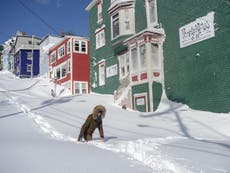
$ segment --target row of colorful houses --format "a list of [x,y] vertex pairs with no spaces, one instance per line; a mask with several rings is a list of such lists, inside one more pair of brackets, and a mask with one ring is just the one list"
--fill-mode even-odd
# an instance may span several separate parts
[[[85,10],[89,13],[89,39],[84,37],[72,36],[59,37],[53,36],[47,36],[42,39],[34,37],[28,37],[32,44],[29,51],[24,51],[15,45],[14,60],[11,67],[16,75],[25,76],[42,75],[46,73],[51,81],[62,85],[69,89],[72,94],[81,94],[93,92],[105,94],[113,94],[115,103],[119,105],[144,112],[151,112],[157,110],[160,103],[162,95],[165,93],[169,100],[183,103],[194,109],[216,112],[229,112],[230,97],[230,81],[229,77],[230,71],[230,53],[228,48],[230,45],[230,33],[229,29],[230,19],[230,4],[228,1],[202,0],[185,1],[173,0],[162,1],[152,0],[92,0]],[[26,62],[28,65],[24,69],[18,65],[24,62],[20,58],[21,55],[27,55]],[[30,60],[31,54],[40,61]],[[17,37],[14,41],[14,45],[20,42]],[[35,43],[40,40],[39,48]],[[38,73],[35,64],[39,64]],[[35,51],[39,49],[39,53]]]
[[89,46],[90,46],[88,38],[73,36],[66,35],[61,37],[48,35],[41,39],[37,37],[33,36],[28,36],[23,33],[17,33],[15,37],[6,43],[5,48],[3,52],[3,63],[5,67],[5,70],[10,70],[17,76],[21,78],[30,77],[45,76],[49,78],[49,80],[61,85],[69,89],[72,94],[82,94],[90,92],[90,57],[89,55],[90,51]]

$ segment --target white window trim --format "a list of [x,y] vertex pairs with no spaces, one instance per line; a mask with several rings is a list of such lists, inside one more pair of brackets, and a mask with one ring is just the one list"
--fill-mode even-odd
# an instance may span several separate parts
[[[74,81],[74,90],[74,94],[88,94],[88,82],[86,81]],[[77,93],[75,92],[76,90],[76,84],[79,84],[79,93]],[[85,89],[86,89],[86,93],[84,93],[82,92],[84,88]],[[85,88],[81,87],[83,86],[84,83],[86,86],[86,88]]]
[[[113,40],[121,36],[120,25],[120,19],[119,21],[120,17],[120,12],[119,12],[115,13],[115,14],[111,16],[111,36],[112,40]],[[119,23],[118,21],[119,29],[119,34],[118,35],[114,37],[113,28],[113,16],[116,16],[114,15],[118,15],[118,19]]]
[[155,22],[153,23],[151,23],[150,14],[150,7],[149,0],[146,0],[146,7],[147,11],[146,9],[147,15],[146,14],[147,18],[147,21],[148,27],[155,27],[159,25],[158,22],[157,5],[157,1],[155,0],[153,0],[155,4],[154,14],[155,18]]
[[68,40],[67,45],[67,54],[70,54],[71,52],[71,40]]
[[[105,32],[105,28],[102,28],[102,29],[96,32],[95,35],[96,50],[106,45]],[[98,36],[100,40],[99,41],[98,43]],[[103,38],[102,36],[102,32],[104,36]]]
[[[103,0],[100,0],[98,4],[97,5],[97,24],[101,24],[103,21]],[[101,11],[99,11],[100,8]],[[100,16],[101,14],[101,18]]]
[[[58,49],[58,59],[60,59],[65,56],[65,45],[63,45],[59,48]],[[59,52],[62,48],[63,50],[63,55],[60,56]]]
[[32,52],[27,52],[27,60],[32,60],[33,59],[33,55]]
[[32,65],[31,64],[27,64],[27,72],[31,72],[32,70]]
[[[125,35],[134,34],[135,32],[135,18],[134,9],[134,5],[130,5],[130,7],[128,8],[121,8],[119,9],[111,15],[111,40],[113,40],[119,38],[121,36]],[[118,14],[119,26],[119,33],[118,35],[114,37],[113,30],[113,17]],[[128,31],[125,27],[126,27],[125,23],[128,22],[129,22],[129,27]],[[126,13],[128,9],[128,18],[125,17]]]
[[[106,68],[105,65],[105,61],[103,61],[99,63],[98,66],[98,72],[99,86],[104,86],[105,84],[106,70],[105,72]],[[102,76],[101,71],[101,67],[99,66],[104,65],[104,76],[103,80],[102,77],[101,74]]]
[[[119,75],[120,73],[119,78],[120,80],[125,78],[129,75],[130,71],[130,63],[129,56],[129,52],[127,52],[118,56],[119,64]],[[122,74],[122,67],[126,68],[125,69],[125,74],[124,75],[120,75]],[[122,60],[121,61],[122,57],[124,60],[122,61],[125,61],[124,64],[121,64]],[[127,57],[129,62],[127,64],[126,60],[127,62]],[[129,66],[129,70],[128,72],[127,66]],[[126,58],[123,57],[126,56]]]
[[[88,41],[87,40],[83,40],[75,39],[74,42],[74,51],[75,53],[88,54]],[[78,41],[79,43],[79,51],[75,50],[75,42]],[[85,42],[85,47],[86,45],[85,50],[86,51],[82,51],[82,42]]]
[[[66,77],[68,72],[67,67],[67,65],[68,61],[64,61],[64,62],[54,68],[54,72],[55,72],[54,76],[57,77],[57,69],[60,69],[60,78],[56,78],[59,80],[62,79]],[[66,71],[65,76],[63,76],[62,71],[62,67],[65,66],[66,67]]]
[[[50,64],[53,64],[56,60],[56,51],[55,51],[51,53],[50,56]],[[52,57],[54,54],[54,60],[52,62]]]

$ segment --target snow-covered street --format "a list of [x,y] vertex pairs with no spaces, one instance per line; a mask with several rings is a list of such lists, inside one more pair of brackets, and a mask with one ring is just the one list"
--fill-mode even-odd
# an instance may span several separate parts
[[[115,172],[133,173],[140,172],[180,173],[197,172],[217,173],[230,172],[230,114],[219,114],[194,110],[191,109],[185,105],[171,102],[164,95],[159,110],[153,113],[143,113],[130,110],[124,110],[113,103],[113,96],[96,94],[70,96],[67,91],[60,87],[57,88],[58,96],[54,98],[50,95],[50,90],[55,86],[43,78],[25,79],[21,79],[17,78],[8,72],[0,72],[0,164],[0,172],[5,173],[19,172],[22,173],[48,173],[53,172],[57,173],[88,172],[104,173]],[[86,143],[81,143],[75,142],[81,126],[96,104],[103,104],[107,110],[106,116],[103,121],[105,136],[104,142],[100,141],[98,131],[94,133],[94,141]]]

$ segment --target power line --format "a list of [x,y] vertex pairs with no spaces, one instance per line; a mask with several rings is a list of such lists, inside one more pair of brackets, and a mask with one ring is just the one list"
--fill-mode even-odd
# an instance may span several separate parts
[[24,3],[20,0],[17,0],[22,6],[36,17],[44,24],[58,35],[59,35],[59,33],[53,26],[46,22],[43,18],[30,8]]

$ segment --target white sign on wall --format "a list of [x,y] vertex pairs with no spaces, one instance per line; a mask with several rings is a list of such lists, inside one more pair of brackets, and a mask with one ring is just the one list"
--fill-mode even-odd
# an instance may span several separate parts
[[114,76],[118,74],[117,64],[110,66],[106,68],[106,77],[108,78]]
[[214,12],[210,12],[205,16],[198,18],[194,21],[186,25],[182,26],[179,30],[180,44],[180,48],[181,48],[197,43],[207,39],[211,38],[215,36],[214,25]]
[[145,105],[145,99],[143,98],[140,98],[136,99],[136,104],[137,106],[141,106]]

